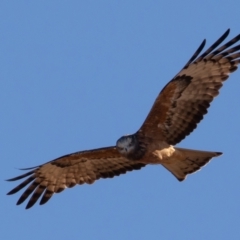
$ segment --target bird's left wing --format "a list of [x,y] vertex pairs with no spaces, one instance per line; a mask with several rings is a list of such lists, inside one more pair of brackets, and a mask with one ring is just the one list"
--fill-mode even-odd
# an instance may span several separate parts
[[139,130],[139,133],[149,137],[165,141],[169,144],[174,145],[178,143],[188,135],[196,128],[198,123],[203,119],[203,115],[207,113],[207,109],[210,105],[211,102],[218,94],[223,82],[228,78],[229,74],[237,69],[237,66],[240,62],[240,45],[230,48],[233,44],[240,40],[240,34],[222,46],[217,48],[228,35],[230,30],[227,30],[214,44],[201,55],[198,57],[205,44],[205,39],[200,46],[190,59],[183,69],[165,86],[158,96],[151,110],[142,126]]
[[8,195],[14,194],[29,184],[30,184],[18,200],[17,205],[21,204],[23,202],[31,195],[30,199],[26,207],[27,209],[33,206],[41,196],[40,204],[44,204],[51,198],[54,193],[58,193],[62,191],[66,188],[70,188],[78,184],[88,183],[89,184],[100,178],[111,178],[130,171],[140,169],[146,165],[128,160],[120,155],[115,147],[108,147],[93,150],[78,152],[72,154],[66,155],[44,164],[33,168],[23,169],[24,170],[32,170],[22,175],[8,180],[9,181],[13,181],[28,177],[27,179],[8,193]]

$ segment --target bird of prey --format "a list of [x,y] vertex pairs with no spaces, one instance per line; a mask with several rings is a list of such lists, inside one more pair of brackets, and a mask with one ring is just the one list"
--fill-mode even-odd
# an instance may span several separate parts
[[62,191],[66,188],[70,188],[78,184],[88,183],[89,184],[100,178],[111,178],[127,172],[128,171],[137,170],[149,164],[160,164],[172,173],[179,181],[183,181],[187,175],[196,171],[206,164],[214,157],[221,155],[221,152],[216,152],[193,150],[179,148],[174,146],[182,140],[194,130],[207,112],[207,110],[214,97],[218,95],[223,83],[236,68],[240,61],[240,45],[232,46],[240,40],[240,34],[222,46],[218,47],[226,38],[231,30],[228,29],[220,38],[201,55],[200,54],[207,40],[204,40],[190,59],[180,72],[165,86],[157,97],[144,123],[136,133],[130,135],[126,135],[118,139],[115,146],[77,152],[63,156],[36,167],[24,169],[31,171],[7,181],[13,181],[26,178],[22,183],[10,191],[8,195],[14,194],[29,184],[29,185],[18,200],[17,205],[21,204],[30,196],[26,209],[32,207],[41,196],[40,205],[45,204],[54,194]]

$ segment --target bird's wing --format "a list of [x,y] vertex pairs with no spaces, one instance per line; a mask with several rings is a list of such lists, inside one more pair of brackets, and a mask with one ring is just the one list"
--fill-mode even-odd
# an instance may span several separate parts
[[8,195],[14,194],[29,184],[28,187],[18,200],[17,205],[21,204],[23,202],[31,195],[31,196],[26,208],[31,208],[42,195],[40,204],[44,204],[51,198],[54,193],[58,193],[62,191],[66,188],[70,188],[78,184],[88,183],[89,184],[100,178],[111,178],[130,171],[140,169],[146,165],[128,160],[120,155],[115,147],[109,147],[107,148],[102,148],[93,150],[78,152],[60,157],[54,160],[33,168],[23,169],[24,170],[32,170],[22,175],[8,180],[9,181],[13,181],[28,177],[27,179],[8,193]]
[[203,115],[206,114],[211,102],[218,94],[223,82],[228,78],[229,74],[237,69],[237,66],[240,62],[240,45],[229,48],[231,46],[235,43],[240,40],[240,34],[222,46],[217,48],[228,35],[230,30],[227,30],[214,44],[201,55],[198,57],[205,44],[205,39],[203,42],[181,71],[165,86],[156,99],[152,108],[141,128],[139,129],[139,133],[152,138],[157,138],[173,145],[177,144],[194,130],[199,122],[203,119]]

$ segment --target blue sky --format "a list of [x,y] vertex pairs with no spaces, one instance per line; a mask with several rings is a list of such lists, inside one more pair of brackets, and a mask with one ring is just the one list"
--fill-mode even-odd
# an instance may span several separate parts
[[6,196],[7,192],[15,186],[16,182],[10,183],[3,180],[22,174],[17,168],[35,166],[65,154],[82,150],[114,145],[117,139],[124,134],[135,132],[143,122],[157,95],[164,86],[185,64],[205,37],[209,46],[229,28],[231,28],[229,39],[240,33],[240,2],[231,0],[225,1],[151,1],[0,1],[0,26],[1,32],[0,43],[0,120],[1,166],[0,170],[1,220],[0,239],[104,239],[240,239],[240,191],[239,187],[240,171],[239,146],[240,138],[239,134],[240,104],[239,92],[240,86],[240,70],[232,74],[211,106],[208,114],[194,132],[178,145],[182,147],[205,150],[222,151],[224,155],[215,159],[200,171],[188,177],[186,181],[180,183],[168,172],[160,166],[153,166],[108,180],[99,180],[95,184],[79,186],[56,195],[44,206],[35,205],[31,210],[25,210],[25,204],[18,206],[14,205],[21,194]]

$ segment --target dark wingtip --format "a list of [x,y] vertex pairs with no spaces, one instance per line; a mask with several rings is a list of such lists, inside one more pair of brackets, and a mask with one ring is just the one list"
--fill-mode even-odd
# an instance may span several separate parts
[[25,208],[26,210],[32,207],[35,203],[36,202],[31,202],[29,201]]
[[216,156],[219,156],[223,154],[222,152],[216,152]]
[[[17,192],[14,188],[13,190],[9,191],[6,195],[11,195]],[[16,191],[13,191],[14,190]]]
[[5,180],[8,181],[14,181],[19,180],[28,176],[35,173],[33,172],[35,171],[32,171],[28,172],[22,175],[9,179]]
[[27,168],[18,168],[18,170],[24,170],[22,171],[35,169],[41,166],[40,165],[36,166]]
[[182,178],[178,178],[177,176],[178,181],[181,182],[185,180],[186,178],[186,176]]
[[230,32],[230,28],[228,28],[224,34],[223,34],[221,38],[225,39],[229,34]]
[[42,197],[42,198],[39,204],[42,205],[48,202],[53,195],[55,193],[52,191],[46,190],[43,196]]
[[23,204],[22,203],[26,200],[23,198],[19,198],[19,199],[16,204],[17,205]]
[[206,39],[203,40],[203,41],[195,52],[189,60],[184,67],[185,68],[187,68],[192,61],[194,61],[203,49],[206,43]]

